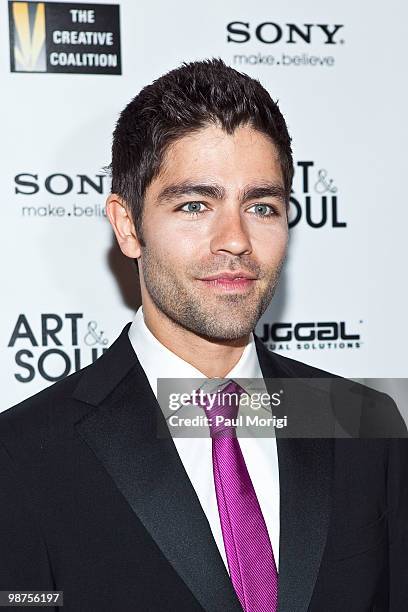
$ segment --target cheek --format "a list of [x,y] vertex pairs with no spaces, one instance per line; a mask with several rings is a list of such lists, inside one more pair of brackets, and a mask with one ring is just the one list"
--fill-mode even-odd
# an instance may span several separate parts
[[253,243],[254,251],[259,260],[263,262],[278,262],[284,257],[288,242],[288,232],[286,228],[277,228],[272,231],[265,232],[263,235],[259,235]]
[[160,212],[152,211],[144,224],[144,233],[145,239],[156,246],[161,246],[164,250],[172,251],[181,248],[186,249],[197,242],[197,238],[203,233],[200,229],[199,224],[188,222],[186,220],[174,213],[166,213],[160,214]]
[[155,259],[160,259],[164,264],[168,263],[168,267],[186,263],[195,257],[198,247],[198,243],[197,236],[193,236],[186,232],[178,232],[175,227],[161,225],[157,224],[156,228],[152,225],[144,234],[147,247]]

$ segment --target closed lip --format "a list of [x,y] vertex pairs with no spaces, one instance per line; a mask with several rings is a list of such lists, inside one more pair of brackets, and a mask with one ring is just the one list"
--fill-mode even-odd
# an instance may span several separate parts
[[249,279],[253,280],[257,278],[254,275],[244,271],[236,271],[234,272],[228,271],[222,272],[204,278],[198,279],[200,280],[207,281],[221,279],[233,280],[241,278]]

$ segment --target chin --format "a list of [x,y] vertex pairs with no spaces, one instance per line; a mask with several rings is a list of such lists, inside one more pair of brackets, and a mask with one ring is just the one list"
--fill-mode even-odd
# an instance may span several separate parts
[[198,334],[208,337],[209,339],[227,341],[237,340],[246,336],[252,332],[253,327],[248,325],[248,320],[246,320],[245,324],[231,327],[231,320],[223,326],[218,320],[216,323],[210,322],[208,324],[196,325],[192,331]]

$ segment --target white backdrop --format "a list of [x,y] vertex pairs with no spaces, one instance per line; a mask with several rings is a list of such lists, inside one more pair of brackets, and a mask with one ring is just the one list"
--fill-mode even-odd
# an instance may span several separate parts
[[[111,134],[119,112],[143,86],[181,62],[215,56],[259,79],[279,103],[293,140],[296,169],[293,198],[290,253],[278,293],[256,329],[270,347],[294,358],[349,377],[407,377],[407,330],[405,322],[407,307],[406,270],[408,216],[405,189],[406,110],[407,106],[405,26],[408,8],[397,0],[353,3],[302,0],[248,3],[241,0],[203,3],[123,0],[119,3],[122,74],[63,74],[10,70],[8,3],[0,4],[0,38],[3,42],[0,61],[2,144],[1,184],[3,229],[1,242],[3,311],[0,322],[3,410],[89,362],[113,341],[138,305],[137,277],[131,264],[118,253],[103,209],[110,182],[101,169],[110,162]],[[96,8],[92,29],[107,31]],[[327,218],[322,220],[323,204],[327,205]]]

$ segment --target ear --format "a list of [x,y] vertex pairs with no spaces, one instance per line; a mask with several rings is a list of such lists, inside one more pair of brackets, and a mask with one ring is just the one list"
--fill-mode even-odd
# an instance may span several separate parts
[[135,259],[140,257],[141,253],[140,243],[137,237],[130,211],[125,202],[118,194],[110,194],[107,199],[106,204],[106,212],[121,250],[127,257]]

